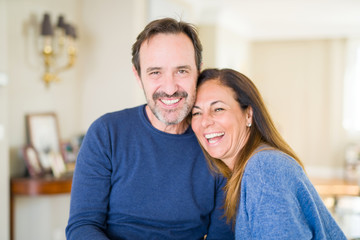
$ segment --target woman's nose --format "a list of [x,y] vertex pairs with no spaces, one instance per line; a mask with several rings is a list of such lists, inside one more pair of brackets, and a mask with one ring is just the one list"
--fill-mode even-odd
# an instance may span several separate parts
[[207,114],[203,114],[201,122],[203,128],[204,126],[204,128],[208,127],[214,123],[214,122],[211,116]]

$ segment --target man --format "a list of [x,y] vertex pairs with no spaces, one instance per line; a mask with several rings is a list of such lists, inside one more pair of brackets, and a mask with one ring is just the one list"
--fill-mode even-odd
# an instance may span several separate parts
[[89,129],[84,139],[78,158],[73,181],[69,222],[66,231],[67,239],[132,239],[203,239],[207,234],[207,239],[233,239],[233,233],[230,226],[225,223],[222,209],[224,180],[217,176],[212,176],[207,167],[205,159],[194,134],[186,119],[194,104],[197,78],[200,70],[202,47],[195,30],[191,25],[168,18],[150,22],[139,35],[133,46],[133,70],[136,78],[145,93],[147,104],[133,108],[107,114],[95,121]]

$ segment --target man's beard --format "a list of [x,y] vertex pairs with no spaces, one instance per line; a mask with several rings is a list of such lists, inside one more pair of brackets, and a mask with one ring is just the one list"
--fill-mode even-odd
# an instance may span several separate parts
[[[152,101],[146,96],[149,108],[159,121],[160,121],[166,125],[174,125],[178,124],[184,120],[188,115],[192,109],[193,105],[195,101],[195,94],[189,95],[193,97],[189,99],[188,98],[189,94],[183,91],[181,92],[176,92],[172,95],[169,95],[163,92],[158,92],[154,93],[152,97]],[[184,102],[182,106],[182,108],[170,109],[164,109],[158,106],[157,103],[159,98],[183,98]]]

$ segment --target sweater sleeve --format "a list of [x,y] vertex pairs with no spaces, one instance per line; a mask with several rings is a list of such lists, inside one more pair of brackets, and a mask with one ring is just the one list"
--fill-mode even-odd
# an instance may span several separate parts
[[268,152],[256,154],[249,162],[246,168],[241,187],[241,193],[236,226],[236,233],[237,239],[297,239],[301,240],[312,239],[346,239],[342,232],[328,211],[314,188],[302,169],[293,159],[286,155],[281,153],[268,151]]
[[66,230],[66,236],[68,240],[77,239],[75,240],[88,239],[108,239],[104,232],[106,225],[106,221],[109,198],[109,194],[111,186],[111,165],[110,161],[111,157],[110,144],[109,137],[105,127],[99,121],[95,121],[89,129],[82,144],[76,164],[73,180],[71,197],[69,222]]
[[231,224],[227,224],[226,222],[226,218],[224,215],[224,206],[223,208],[225,194],[224,193],[223,189],[226,183],[226,179],[222,177],[218,176],[217,179],[216,193],[215,200],[215,207],[210,217],[210,224],[208,229],[207,240],[229,240],[234,239],[234,232],[233,232]]
[[301,240],[312,239],[312,235],[302,214],[296,198],[292,192],[286,190],[286,185],[291,184],[289,179],[275,175],[277,174],[259,170],[260,171],[251,171],[245,177],[243,186],[245,191],[244,195],[247,197],[246,202],[246,206],[248,214],[248,221],[251,234],[253,239],[297,239]]

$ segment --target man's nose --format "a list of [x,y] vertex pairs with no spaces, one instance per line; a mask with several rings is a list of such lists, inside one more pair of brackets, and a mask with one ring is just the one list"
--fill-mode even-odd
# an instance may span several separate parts
[[170,75],[166,75],[163,87],[163,90],[166,94],[171,96],[172,95],[176,92],[178,91],[178,85],[176,80],[172,74],[168,74]]

